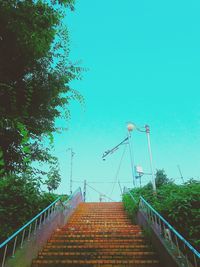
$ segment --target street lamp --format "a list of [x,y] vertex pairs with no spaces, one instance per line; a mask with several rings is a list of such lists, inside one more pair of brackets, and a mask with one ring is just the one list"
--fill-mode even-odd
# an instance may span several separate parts
[[133,179],[133,183],[136,188],[136,178],[134,166],[135,166],[134,161],[133,153],[132,148],[131,136],[131,132],[135,129],[135,125],[132,123],[130,122],[127,124],[128,136],[129,152],[130,152],[131,168]]
[[134,123],[130,122],[127,124],[127,128],[129,133],[129,137],[131,136],[131,132],[136,129],[137,130],[141,132],[145,132],[147,137],[148,147],[149,157],[151,170],[152,178],[152,182],[153,190],[156,194],[156,187],[155,178],[155,174],[153,166],[152,153],[151,149],[150,134],[150,129],[149,125],[145,125],[144,127],[140,127],[140,128],[135,125]]

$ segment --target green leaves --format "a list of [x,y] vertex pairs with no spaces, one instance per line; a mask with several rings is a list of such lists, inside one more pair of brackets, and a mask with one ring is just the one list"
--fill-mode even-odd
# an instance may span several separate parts
[[[168,222],[190,242],[194,246],[198,249],[200,244],[200,227],[199,223],[200,219],[200,183],[194,180],[190,180],[190,181],[182,185],[177,185],[171,182],[167,183],[160,184],[157,189],[157,193],[156,197],[153,193],[152,188],[147,185],[142,188],[132,189],[132,193],[136,199],[139,199],[139,196],[143,196]],[[135,210],[136,210],[135,205],[130,197],[127,194],[123,199],[124,204],[126,208],[130,214],[134,214]]]
[[46,157],[41,156],[41,151],[45,149],[40,140],[48,135],[51,148],[53,144],[53,133],[58,130],[55,124],[56,118],[64,115],[67,121],[70,117],[70,113],[68,105],[71,100],[79,101],[83,105],[84,99],[77,91],[72,89],[69,84],[73,79],[81,79],[81,74],[83,70],[77,63],[72,64],[69,59],[69,36],[68,31],[62,22],[63,13],[64,7],[74,8],[74,0],[47,0],[25,1],[20,0],[18,1],[0,1],[0,30],[1,34],[0,55],[1,60],[0,69],[0,127],[0,146],[3,152],[5,168],[6,172],[10,172],[23,171],[31,161],[46,159]]
[[3,152],[0,146],[0,175],[2,175],[3,174],[5,170],[4,169],[4,163]]
[[42,210],[55,200],[58,196],[53,194],[43,193],[41,192],[37,182],[33,177],[26,174],[26,176],[19,177],[12,175],[8,176],[4,176],[0,181],[0,216],[1,220],[0,235],[0,243],[3,241],[15,231],[31,219]]
[[47,178],[49,178],[45,181],[45,185],[46,184],[49,191],[50,192],[56,190],[60,184],[61,180],[61,177],[59,173],[59,168],[57,159],[55,159],[55,162],[54,160],[53,164],[50,169],[49,173],[47,174]]

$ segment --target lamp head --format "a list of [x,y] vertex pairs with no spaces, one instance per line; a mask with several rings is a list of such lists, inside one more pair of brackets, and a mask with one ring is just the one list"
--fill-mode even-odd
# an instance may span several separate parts
[[127,128],[129,132],[133,131],[136,127],[132,122],[130,122],[127,124]]

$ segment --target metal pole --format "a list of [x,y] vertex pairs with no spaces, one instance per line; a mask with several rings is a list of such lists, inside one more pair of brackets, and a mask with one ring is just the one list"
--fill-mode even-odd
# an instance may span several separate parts
[[12,256],[13,258],[15,254],[15,250],[18,236],[16,236],[14,242],[13,250],[12,252]]
[[155,175],[153,166],[152,153],[151,149],[150,134],[150,129],[148,125],[145,125],[146,132],[148,144],[148,148],[149,154],[150,163],[152,178],[152,182],[153,190],[156,194],[156,190]]
[[4,267],[6,257],[8,245],[7,243],[4,250],[3,260],[2,263],[2,267]]
[[70,170],[70,194],[71,196],[73,191],[72,190],[72,185],[73,179],[72,181],[73,169],[73,158],[75,154],[72,149],[73,148],[69,148],[68,150],[67,148],[67,152],[69,149],[71,153],[71,157]]
[[83,192],[84,202],[86,202],[86,187],[87,183],[86,185],[86,180],[84,180],[84,188]]
[[128,136],[129,150],[130,154],[131,166],[132,175],[133,179],[133,184],[135,188],[136,185],[136,180],[134,166],[134,159],[132,150],[131,135],[130,131],[128,131]]
[[123,195],[123,191],[120,183],[118,180],[119,187],[121,192],[121,195]]
[[178,171],[179,169],[180,176],[182,180],[183,184],[184,183],[184,179],[179,165],[177,165]]

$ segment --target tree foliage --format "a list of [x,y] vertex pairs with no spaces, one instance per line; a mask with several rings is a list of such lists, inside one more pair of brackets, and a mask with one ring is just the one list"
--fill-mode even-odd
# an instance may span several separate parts
[[56,1],[9,0],[5,1],[0,0],[0,147],[3,154],[4,169],[7,173],[11,171],[24,171],[33,160],[47,161],[51,158],[50,151],[42,146],[41,141],[43,137],[51,135],[57,130],[55,123],[55,119],[64,114],[69,114],[68,105],[71,98],[77,98],[81,101],[81,96],[69,86],[70,81],[80,78],[81,68],[70,63],[69,58],[69,40],[67,30],[62,24],[63,10],[66,7],[74,8],[74,1],[70,0]]
[[48,178],[45,182],[45,183],[47,186],[49,192],[51,192],[57,189],[60,184],[61,180],[61,177],[59,173],[59,167],[57,161],[54,166],[52,166],[48,174],[47,173],[47,178]]
[[200,217],[200,193],[200,182],[193,180],[181,185],[177,185],[170,180],[166,183],[160,184],[157,189],[157,194],[155,195],[151,187],[148,186],[148,185],[141,188],[132,189],[131,191],[136,200],[135,204],[129,195],[124,195],[123,201],[125,206],[127,210],[131,216],[137,211],[138,207],[139,197],[142,196],[179,232],[194,246],[199,250],[200,244],[200,227],[199,223]]
[[41,192],[38,180],[33,178],[32,176],[23,176],[21,177],[13,175],[8,176],[4,176],[0,181],[0,216],[1,220],[0,237],[0,243],[13,233],[15,231],[23,225],[51,203],[58,197],[55,195]]

